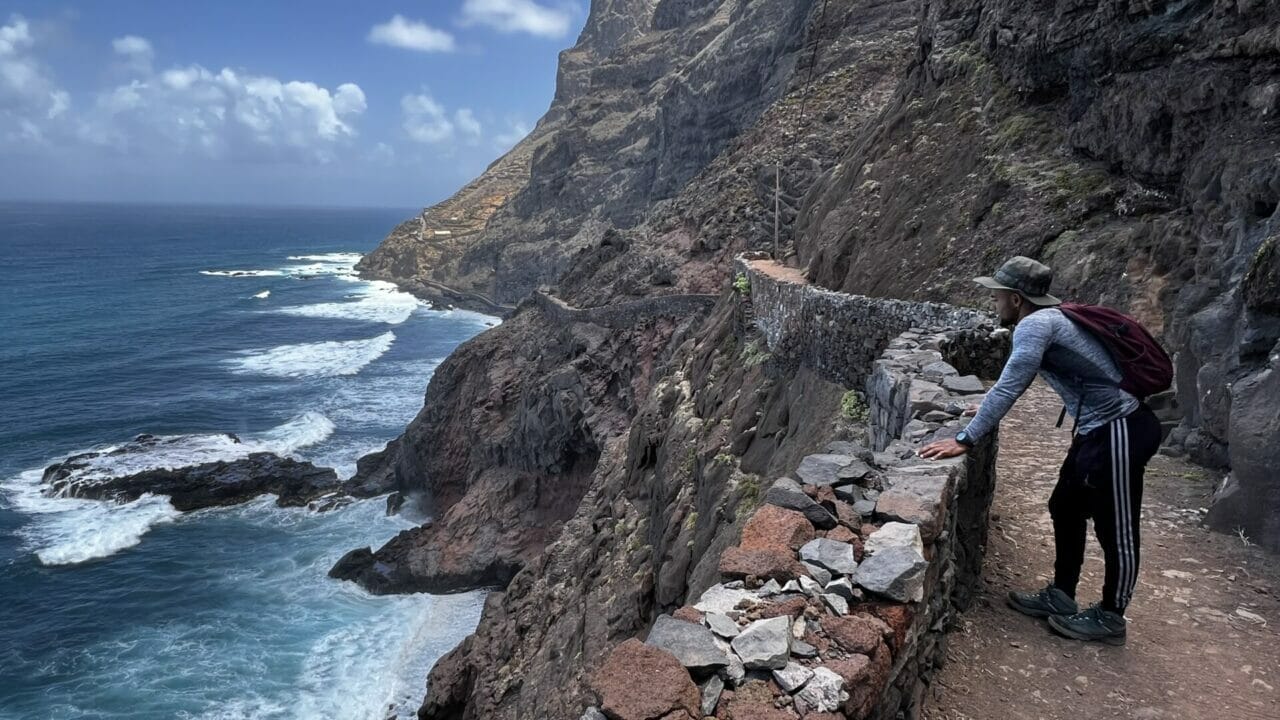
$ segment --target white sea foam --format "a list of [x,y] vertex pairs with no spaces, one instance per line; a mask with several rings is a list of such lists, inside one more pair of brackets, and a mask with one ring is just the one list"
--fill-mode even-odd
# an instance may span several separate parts
[[227,361],[235,372],[283,377],[331,377],[355,374],[388,351],[395,339],[394,333],[388,332],[372,338],[349,341],[331,341],[280,346],[268,349],[245,351],[240,356]]
[[394,284],[383,281],[368,281],[353,293],[352,299],[345,302],[334,302],[277,308],[274,312],[298,316],[343,319],[391,324],[400,324],[407,320],[423,303],[411,295],[398,290]]
[[[48,496],[41,481],[43,470],[33,468],[0,485],[0,489],[14,509],[32,517],[19,531],[29,548],[44,565],[72,564],[105,557],[138,544],[151,527],[172,521],[181,515],[172,505],[167,497],[147,495],[128,503]],[[74,482],[91,482],[95,479],[127,475],[154,469],[182,467],[221,460],[233,460],[261,450],[289,455],[302,448],[322,442],[334,432],[334,424],[321,413],[309,412],[263,433],[247,436],[240,442],[221,434],[162,436],[144,452],[99,455],[86,460],[84,468],[73,473]],[[109,453],[119,446],[109,446],[81,452]]]
[[298,261],[345,264],[353,265],[364,256],[360,253],[337,253],[331,253],[289,256],[287,259],[293,261]]
[[270,290],[264,290],[260,292],[253,295],[254,299],[266,299],[271,295]]
[[258,270],[200,270],[200,274],[208,276],[227,277],[282,277],[286,275],[286,272],[282,270]]
[[43,565],[62,565],[79,563],[108,556],[138,544],[147,531],[156,525],[172,521],[181,515],[172,505],[167,497],[146,494],[134,502],[122,504],[83,499],[47,497],[42,492],[41,469],[26,471],[3,486],[6,497],[14,509],[33,517],[32,521],[18,531]]

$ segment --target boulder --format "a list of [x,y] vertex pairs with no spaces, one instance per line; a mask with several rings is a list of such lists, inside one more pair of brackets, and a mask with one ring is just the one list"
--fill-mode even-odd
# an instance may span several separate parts
[[746,549],[756,549],[785,547],[795,551],[817,535],[812,524],[801,512],[776,505],[766,504],[757,510],[744,525],[739,545]]
[[837,522],[834,516],[808,496],[797,482],[789,478],[779,478],[765,494],[765,503],[801,512],[817,529],[829,529],[836,526]]
[[802,704],[811,712],[836,712],[847,698],[848,694],[843,691],[844,681],[841,676],[827,668],[821,666],[814,669],[812,677],[796,695],[797,706]]
[[848,600],[844,597],[840,595],[831,593],[825,593],[820,596],[826,606],[832,610],[837,615],[843,616],[848,614],[849,610]]
[[782,690],[788,693],[794,693],[802,687],[814,676],[812,671],[794,662],[788,662],[784,668],[772,670],[772,676]]
[[746,549],[734,546],[727,549],[720,555],[719,572],[726,577],[738,579],[754,576],[761,578],[769,578],[784,582],[804,575],[804,567],[796,560],[792,551],[788,549]]
[[779,669],[785,667],[789,659],[791,638],[790,628],[791,622],[789,617],[777,617],[755,621],[745,628],[731,643],[733,650],[741,659],[746,669]]
[[884,638],[892,634],[892,629],[878,618],[863,614],[835,618],[825,618],[821,620],[822,628],[827,634],[845,653],[873,654]]
[[832,594],[842,597],[848,602],[852,602],[858,599],[855,593],[852,581],[848,577],[845,577],[830,581],[824,588],[825,593]]
[[835,575],[850,575],[857,569],[858,565],[854,557],[854,548],[850,543],[840,542],[826,538],[817,538],[800,547],[800,557],[805,562],[825,568]]
[[[601,709],[612,720],[652,720],[683,711],[691,717],[700,717],[701,695],[682,664],[671,654],[631,638],[615,648],[592,678],[591,685],[601,699]],[[643,683],[636,682],[637,678],[645,678]]]
[[830,571],[820,566],[807,562],[801,562],[809,576],[820,585],[824,585],[830,581],[832,577]]
[[725,614],[717,613],[708,613],[705,617],[705,621],[711,632],[720,637],[730,639],[737,636],[740,632],[740,629],[736,622]]
[[869,591],[900,602],[919,602],[923,597],[924,576],[928,563],[913,547],[896,546],[878,550],[863,561],[852,577],[853,582]]
[[698,601],[694,606],[698,610],[706,614],[715,613],[726,614],[738,608],[740,604],[744,603],[749,606],[756,605],[762,602],[754,593],[741,589],[728,588],[723,583],[712,586],[702,593]]
[[864,557],[873,555],[880,550],[891,547],[907,547],[915,550],[917,554],[924,556],[924,547],[922,538],[919,528],[914,524],[898,522],[887,522],[878,529],[868,535],[865,540],[863,549]]
[[728,661],[726,653],[717,643],[715,635],[704,626],[678,620],[666,615],[658,616],[645,644],[667,651],[676,657],[683,666],[696,674],[708,672],[727,665]]
[[805,484],[821,486],[829,486],[839,483],[861,479],[870,473],[871,469],[867,463],[856,457],[850,455],[830,454],[825,453],[805,456],[796,471],[796,476]]
[[724,681],[718,675],[714,675],[703,684],[701,691],[701,700],[700,707],[702,716],[713,716],[725,687]]
[[986,389],[982,381],[977,377],[973,375],[957,376],[944,377],[940,383],[943,388],[952,392],[963,394],[976,394],[985,392]]
[[923,540],[933,541],[941,530],[942,518],[942,504],[940,498],[918,494],[910,490],[896,487],[888,489],[881,495],[876,504],[876,513],[886,519],[916,526]]

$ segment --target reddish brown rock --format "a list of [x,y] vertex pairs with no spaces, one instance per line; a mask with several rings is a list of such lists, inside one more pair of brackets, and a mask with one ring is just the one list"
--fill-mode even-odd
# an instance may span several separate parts
[[868,609],[891,629],[892,635],[893,648],[901,648],[904,642],[914,616],[914,612],[910,606],[898,604],[882,604],[869,605]]
[[719,566],[720,573],[724,576],[733,579],[742,579],[754,575],[761,578],[769,578],[784,582],[795,579],[806,572],[790,549],[746,549],[739,547],[728,548],[722,555]]
[[774,706],[774,698],[781,693],[771,682],[750,681],[739,688],[732,699],[726,703],[728,720],[795,720],[795,715],[788,711]]
[[[592,677],[592,687],[600,695],[602,711],[609,717],[616,720],[682,720],[700,717],[700,697],[698,689],[685,669],[673,655],[632,638],[615,648],[597,673]],[[636,678],[644,678],[644,683],[637,683]]]
[[807,606],[807,600],[802,597],[795,597],[778,603],[767,605],[759,610],[759,619],[767,619],[784,616],[794,617],[802,613]]
[[852,654],[843,659],[827,661],[825,666],[843,678],[846,683],[846,689],[850,689],[856,686],[864,684],[871,678],[872,659],[866,654]]
[[[859,677],[859,682],[846,688],[851,696],[844,706],[845,716],[851,720],[864,720],[870,716],[888,680],[892,667],[893,657],[888,647],[882,641],[870,657],[870,661]],[[840,672],[833,667],[833,671]]]
[[867,654],[873,652],[882,641],[887,626],[877,619],[864,615],[838,617],[826,617],[821,620],[821,626],[828,636],[845,652]]
[[832,487],[828,486],[819,487],[814,499],[828,509],[834,513],[837,505],[840,501],[837,498]]
[[864,523],[860,525],[859,531],[859,535],[865,538],[873,534],[876,530],[880,529],[880,525],[873,523]]
[[858,537],[854,532],[844,525],[840,525],[826,533],[825,537],[833,541],[851,543],[854,539]]
[[851,529],[861,528],[862,524],[862,517],[859,513],[855,511],[851,505],[842,501],[837,501],[831,509],[840,524]]
[[764,505],[747,522],[743,529],[740,545],[743,549],[773,549],[783,547],[796,550],[817,536],[814,527],[801,513],[774,505]]
[[673,618],[687,622],[702,625],[704,618],[703,613],[691,606],[686,605],[679,608],[671,614]]

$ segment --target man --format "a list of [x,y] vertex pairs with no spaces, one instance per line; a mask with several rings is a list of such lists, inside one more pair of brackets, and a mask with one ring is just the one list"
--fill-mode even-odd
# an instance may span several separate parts
[[[1145,466],[1157,450],[1161,437],[1160,424],[1150,409],[1119,387],[1123,375],[1100,340],[1074,323],[1057,306],[1062,302],[1048,293],[1052,279],[1052,269],[1027,257],[1015,257],[1000,267],[993,277],[974,278],[977,283],[991,289],[1001,324],[1014,326],[1011,355],[1001,374],[966,428],[954,438],[931,443],[919,451],[922,458],[939,459],[961,455],[989,435],[1038,374],[1059,394],[1076,421],[1075,435],[1049,502],[1056,552],[1054,581],[1039,592],[1011,592],[1007,600],[1013,608],[1032,617],[1046,617],[1052,629],[1066,637],[1122,645],[1126,637],[1125,610],[1136,584],[1139,556],[1139,518]],[[1088,518],[1093,518],[1095,534],[1105,554],[1105,579],[1101,603],[1080,612],[1074,598],[1084,556]]]

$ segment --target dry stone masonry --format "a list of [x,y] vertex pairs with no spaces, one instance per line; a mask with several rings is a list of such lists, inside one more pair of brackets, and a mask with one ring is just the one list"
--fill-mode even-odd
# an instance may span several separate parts
[[[740,541],[720,555],[721,581],[669,616],[660,617],[649,632],[645,655],[629,642],[618,647],[592,683],[600,701],[582,717],[618,720],[671,720],[704,717],[747,720],[916,717],[926,687],[945,654],[945,631],[955,612],[967,605],[978,576],[994,482],[995,442],[985,443],[965,457],[939,462],[921,461],[914,452],[921,444],[960,430],[964,406],[980,399],[985,387],[976,375],[994,376],[1007,349],[1007,333],[994,329],[986,316],[967,310],[843,295],[812,288],[798,274],[757,257],[739,262],[750,285],[755,320],[779,362],[807,365],[849,386],[865,388],[871,448],[838,441],[802,459],[790,477],[776,478],[742,529]],[[627,658],[640,664],[627,666],[628,677],[647,677],[643,693],[611,672]],[[670,672],[674,662],[686,673]]]

